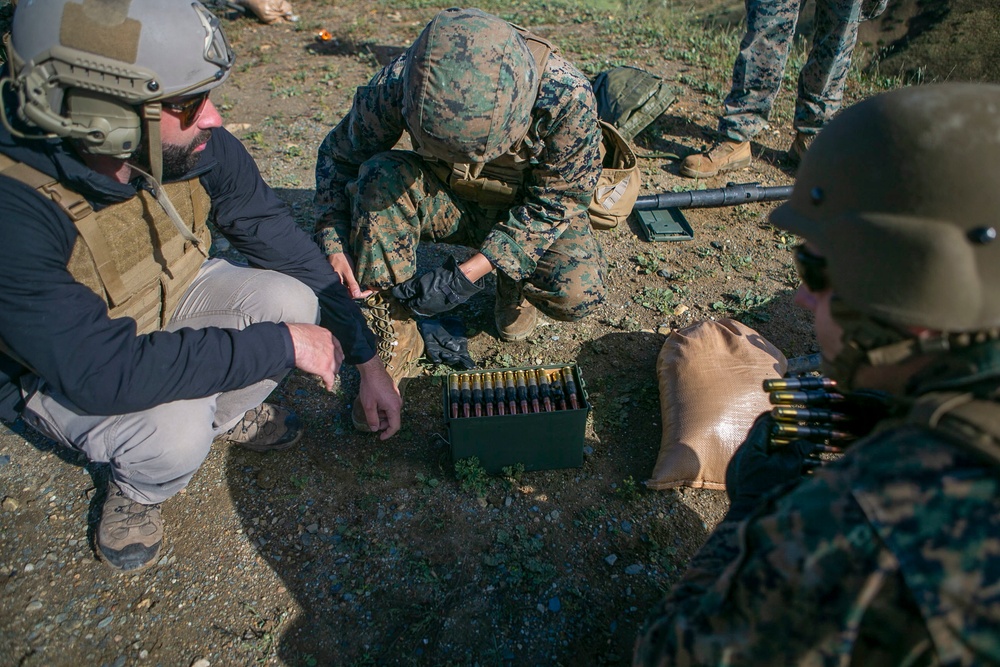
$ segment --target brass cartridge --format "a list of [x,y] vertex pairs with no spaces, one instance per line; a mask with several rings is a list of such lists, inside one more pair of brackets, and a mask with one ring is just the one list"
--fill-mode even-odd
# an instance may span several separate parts
[[527,392],[528,398],[531,404],[531,409],[533,413],[540,413],[539,392],[536,373],[534,371],[529,369],[525,373],[527,385]]
[[536,371],[539,389],[539,393],[544,411],[547,412],[552,412],[551,389],[546,372],[542,369],[537,369]]
[[517,413],[517,399],[514,375],[513,371],[505,371],[503,374],[507,402],[509,410],[509,414],[513,415]]
[[482,416],[482,410],[483,392],[481,382],[481,375],[475,372],[472,376],[472,399],[473,411],[476,417]]
[[802,377],[771,379],[767,379],[763,381],[763,390],[769,392],[779,390],[806,390],[829,389],[836,387],[836,382],[830,378],[824,377],[807,376]]
[[554,406],[558,410],[567,410],[565,394],[560,372],[557,368],[548,372],[549,376],[550,389]]
[[458,413],[460,398],[459,379],[457,374],[453,374],[449,376],[449,398],[451,418],[458,418]]
[[495,398],[494,393],[492,373],[488,372],[482,374],[483,376],[483,397],[487,416],[492,416],[494,413],[494,404]]
[[850,417],[848,415],[824,408],[799,408],[788,406],[777,406],[771,410],[771,414],[777,421],[793,423],[802,422],[825,423],[830,423],[850,421]]
[[527,387],[525,373],[523,370],[514,371],[516,395],[519,406],[522,414],[527,414],[528,412]]
[[579,409],[579,403],[577,395],[577,390],[573,376],[572,367],[567,366],[562,368],[561,372],[564,385],[571,409]]
[[471,393],[470,378],[469,374],[461,374],[460,381],[462,407],[463,417],[471,417]]
[[498,371],[494,375],[494,381],[496,400],[497,413],[502,416],[506,414],[506,400],[504,386],[503,373]]
[[837,403],[841,403],[846,399],[843,395],[822,390],[787,391],[782,390],[769,392],[769,399],[772,404],[781,405],[789,404],[793,405],[798,404],[810,406],[823,406]]

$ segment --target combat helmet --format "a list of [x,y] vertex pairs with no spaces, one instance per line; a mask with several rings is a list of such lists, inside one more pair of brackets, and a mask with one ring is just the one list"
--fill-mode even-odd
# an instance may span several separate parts
[[771,223],[806,238],[826,260],[826,272],[835,296],[830,310],[843,331],[844,350],[835,362],[851,375],[859,364],[894,364],[917,353],[996,336],[1000,323],[1000,186],[1000,85],[948,83],[911,87],[877,95],[844,111],[819,134],[799,168],[791,198],[771,214]]
[[479,9],[452,9],[443,10],[433,18],[407,52],[403,72],[403,116],[416,150],[424,155],[453,163],[485,163],[498,158],[527,132],[539,85],[534,58],[526,42],[512,25]]
[[[76,139],[84,151],[125,159],[132,155],[146,138],[154,178],[161,179],[159,118],[162,101],[202,93],[223,83],[233,65],[233,53],[221,29],[218,18],[198,2],[187,0],[49,0],[21,3],[15,11],[11,33],[4,40],[10,68],[1,86],[11,86],[18,98],[17,118],[31,128],[39,128],[43,136]],[[15,130],[5,108],[0,116],[10,130],[23,138],[31,135]]]

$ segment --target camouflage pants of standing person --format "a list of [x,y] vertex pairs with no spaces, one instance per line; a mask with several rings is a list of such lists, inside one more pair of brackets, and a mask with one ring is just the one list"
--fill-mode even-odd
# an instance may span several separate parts
[[[746,0],[747,27],[733,71],[732,88],[724,103],[724,111],[719,123],[719,133],[733,141],[748,141],[765,128],[774,102],[779,90],[794,36],[800,8],[805,0]],[[805,134],[816,134],[841,107],[845,83],[863,14],[876,15],[885,3],[859,0],[817,0],[811,49],[806,63],[800,73],[793,125],[796,131]],[[862,6],[875,4],[875,10]]]
[[[458,197],[421,157],[412,152],[395,150],[375,155],[360,166],[358,177],[346,187],[351,198],[353,223],[349,242],[357,279],[362,288],[387,289],[412,277],[417,271],[417,248],[420,242],[437,242],[479,249],[495,224],[508,218],[509,208],[486,208]],[[538,259],[535,270],[521,284],[524,297],[549,317],[563,321],[575,321],[591,313],[604,299],[606,262],[586,215],[572,222]]]

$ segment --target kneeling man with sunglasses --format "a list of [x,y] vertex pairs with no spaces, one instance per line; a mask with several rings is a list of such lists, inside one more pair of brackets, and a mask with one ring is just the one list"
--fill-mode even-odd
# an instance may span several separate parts
[[[826,403],[812,412],[830,414],[834,426],[811,431],[834,439],[825,444],[774,436],[784,430],[765,412],[731,460],[726,479],[731,508],[674,589],[649,617],[635,646],[634,665],[1000,665],[1000,392],[1000,187],[1000,86],[956,83],[911,87],[873,97],[843,112],[821,132],[800,167],[791,199],[773,212],[771,222],[806,239],[794,254],[802,281],[795,301],[813,313],[816,338],[836,390],[816,393]],[[814,455],[834,444],[845,451],[835,460]]]
[[[137,570],[155,562],[164,540],[159,504],[185,487],[217,440],[264,452],[292,447],[302,436],[300,423],[289,410],[262,402],[293,367],[319,376],[329,390],[343,360],[358,366],[361,375],[360,402],[369,427],[384,439],[398,431],[401,402],[358,307],[311,238],[297,227],[286,207],[263,181],[250,155],[226,129],[208,93],[228,78],[234,56],[214,14],[191,0],[51,0],[19,4],[5,46],[8,62],[1,74],[0,150],[0,419],[9,422],[21,415],[30,426],[93,461],[110,463],[111,474],[96,540],[98,555],[116,570]],[[209,215],[219,230],[250,261],[249,269],[209,257]]]

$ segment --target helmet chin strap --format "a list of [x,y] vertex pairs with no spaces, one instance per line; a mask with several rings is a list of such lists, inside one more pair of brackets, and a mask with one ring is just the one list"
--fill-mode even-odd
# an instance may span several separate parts
[[839,299],[832,298],[830,308],[832,317],[842,330],[842,348],[833,360],[823,358],[824,372],[837,381],[839,386],[845,389],[852,389],[858,370],[864,366],[878,366],[898,364],[925,351],[921,342],[914,334],[907,333],[896,327],[879,322],[855,310]]
[[918,356],[946,352],[953,349],[968,347],[992,340],[1000,339],[1000,329],[996,328],[973,332],[962,332],[956,333],[940,332],[928,337],[923,337],[894,326],[880,322],[851,308],[841,300],[834,298],[830,307],[832,317],[843,330],[841,351],[833,360],[823,359],[824,373],[837,380],[839,385],[845,389],[853,389],[856,374],[862,366],[874,367],[896,365]]
[[142,105],[142,114],[144,125],[144,138],[147,144],[151,175],[158,185],[161,181],[163,169],[162,156],[162,145],[160,127],[162,108],[161,102],[149,102]]
[[208,251],[187,226],[174,207],[161,183],[163,170],[162,151],[162,144],[160,130],[160,120],[162,108],[159,102],[143,104],[144,135],[147,142],[151,173],[147,173],[137,166],[130,164],[131,168],[143,176],[148,183],[155,198],[183,238],[192,244],[204,257],[208,258]]

